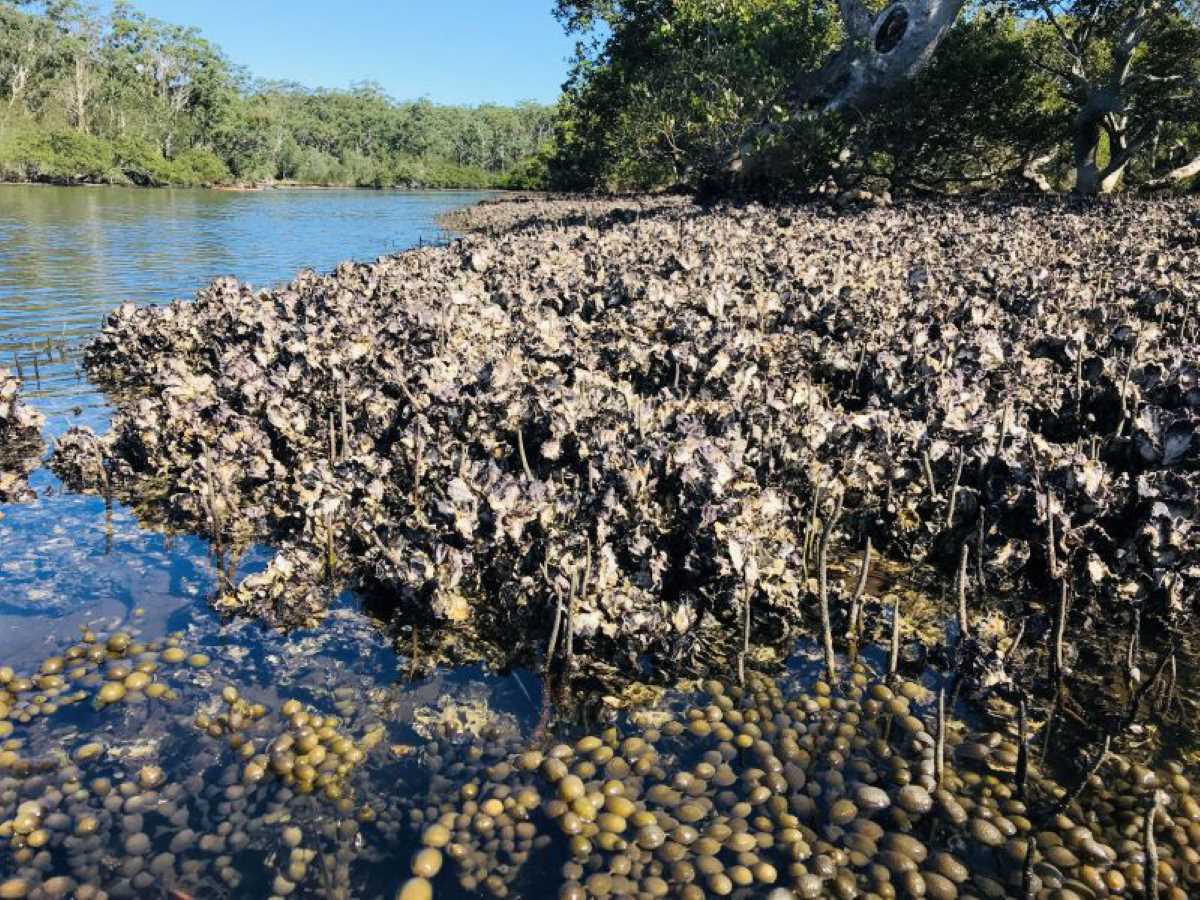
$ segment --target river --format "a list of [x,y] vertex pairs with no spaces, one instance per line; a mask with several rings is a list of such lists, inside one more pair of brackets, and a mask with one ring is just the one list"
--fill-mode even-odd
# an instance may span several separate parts
[[[226,789],[229,759],[196,741],[193,715],[226,685],[273,709],[289,698],[342,719],[340,728],[358,740],[386,718],[397,755],[422,742],[418,718],[436,716],[449,695],[464,694],[464,703],[515,709],[528,720],[538,688],[534,677],[492,675],[479,667],[420,672],[395,650],[387,627],[361,611],[356,596],[344,595],[320,630],[284,634],[216,615],[210,604],[223,569],[237,578],[265,563],[265,551],[252,549],[234,562],[217,556],[203,539],[147,526],[119,502],[109,509],[101,498],[72,494],[43,466],[30,479],[38,497],[33,503],[0,505],[0,664],[23,674],[71,663],[72,641],[121,632],[148,653],[168,694],[156,698],[132,690],[120,703],[70,702],[71,693],[52,681],[42,696],[8,698],[16,732],[0,721],[5,750],[35,758],[101,741],[104,751],[86,774],[132,786],[142,765],[163,768],[166,784],[155,800],[185,820],[193,839],[224,843],[216,801]],[[278,189],[248,193],[0,185],[0,366],[22,371],[25,399],[44,413],[47,448],[72,425],[106,429],[112,407],[81,369],[82,350],[112,308],[125,300],[156,304],[190,296],[215,277],[231,276],[260,287],[287,281],[305,266],[324,271],[344,260],[364,260],[450,237],[436,224],[439,214],[486,197],[480,193]],[[262,866],[262,852],[234,861],[228,854],[182,852],[169,816],[139,813],[135,822],[104,817],[102,794],[63,803],[77,821],[97,812],[102,830],[82,843],[51,837],[47,853],[32,859],[0,856],[0,881],[12,875],[30,885],[53,876],[104,887],[113,896],[216,896],[262,897],[287,858]],[[314,896],[339,896],[334,884],[358,897],[391,891],[413,846],[405,839],[392,847],[398,864],[367,876],[335,865],[306,889]],[[160,653],[171,642],[207,658],[203,665],[167,666]],[[360,775],[356,803],[364,804],[382,769],[373,761]],[[243,802],[231,811],[239,832],[253,827],[256,808]],[[151,838],[146,854],[122,852],[131,830]],[[122,676],[121,663],[110,651],[106,678]],[[101,673],[79,674],[85,688],[98,686]],[[388,769],[386,785],[401,776]]]

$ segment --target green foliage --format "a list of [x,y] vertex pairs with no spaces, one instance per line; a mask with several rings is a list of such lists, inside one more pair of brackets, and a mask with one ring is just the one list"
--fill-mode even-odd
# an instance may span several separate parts
[[54,183],[103,183],[134,184],[147,186],[216,184],[228,181],[230,174],[222,161],[210,151],[197,148],[186,151],[171,161],[166,159],[153,146],[142,140],[127,138],[111,141],[66,128],[27,127],[19,129],[7,128],[0,140],[0,180],[39,181]]
[[[838,21],[831,7],[819,0],[631,0],[627,2],[559,2],[558,14],[568,27],[593,40],[590,46],[583,41],[567,88],[558,133],[559,150],[549,169],[559,186],[619,189],[662,186],[700,180],[752,123],[775,115],[774,103],[796,72],[815,67],[835,47]],[[604,39],[595,31],[602,22]]]
[[169,160],[162,156],[157,148],[145,141],[132,138],[124,138],[113,142],[112,152],[115,164],[127,181],[144,186],[221,184],[230,181],[230,173],[223,161],[210,150],[199,148],[192,148]]
[[[655,189],[678,185],[704,186],[751,132],[766,136],[751,154],[756,163],[741,185],[757,190],[810,191],[829,184],[923,191],[991,188],[1022,181],[1033,163],[1059,187],[1073,183],[1082,109],[1103,108],[1095,122],[1093,156],[1130,161],[1122,171],[1128,184],[1146,183],[1200,155],[1200,24],[1196,0],[1143,4],[1133,0],[997,0],[971,4],[918,77],[894,90],[881,106],[865,113],[787,116],[789,91],[801,90],[805,73],[819,72],[842,36],[837,5],[830,0],[557,0],[557,16],[581,40],[557,126],[557,150],[547,169],[556,187],[594,189]],[[1126,78],[1119,77],[1119,43],[1138,15],[1149,18],[1133,32],[1136,46]]]
[[398,104],[375,84],[361,84],[344,91],[310,90],[296,85],[253,82],[195,30],[152,19],[122,0],[104,17],[71,0],[37,4],[0,0],[0,178],[62,181],[108,181],[149,185],[290,181],[323,185],[462,187],[494,187],[514,181],[529,185],[540,168],[532,161],[553,133],[554,110],[537,104],[467,107],[435,105],[426,100]]
[[67,130],[6,130],[0,141],[0,171],[6,179],[47,181],[57,183],[84,182],[101,182],[123,180],[115,165],[111,145],[101,139]]
[[934,190],[995,187],[1012,178],[1034,157],[1051,151],[1070,120],[1050,77],[1035,64],[1028,41],[1029,30],[1010,16],[982,15],[959,20],[937,52],[931,64],[912,82],[897,90],[891,101],[868,118],[854,135],[865,159],[864,174],[884,177],[892,189]]
[[1112,190],[1120,181],[1152,183],[1184,157],[1196,158],[1200,151],[1193,127],[1200,118],[1200,27],[1195,0],[1165,0],[1148,4],[1135,0],[1008,0],[1009,9],[1029,23],[1028,51],[1032,61],[1046,73],[1062,108],[1069,114],[1068,124],[1058,132],[1064,143],[1070,142],[1070,162],[1076,189],[1086,193]]

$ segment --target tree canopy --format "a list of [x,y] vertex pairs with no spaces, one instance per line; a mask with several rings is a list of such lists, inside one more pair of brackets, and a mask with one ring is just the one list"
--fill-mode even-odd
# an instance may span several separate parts
[[908,0],[868,5],[850,0],[557,0],[557,17],[579,40],[576,62],[565,90],[551,174],[563,186],[612,189],[720,184],[809,190],[833,183],[842,191],[866,184],[877,190],[955,190],[1016,185],[1099,193],[1125,186],[1184,185],[1200,174],[1200,27],[1195,0]]
[[0,0],[0,178],[176,183],[289,181],[370,186],[542,186],[589,190],[653,189],[834,191],[843,196],[1021,187],[1095,194],[1126,188],[1184,188],[1200,184],[1200,0],[553,0],[553,12],[579,44],[559,106],[442,106],[423,99],[399,102],[369,81],[338,91],[256,80],[194,29],[158,21],[120,0],[103,16],[76,0]]

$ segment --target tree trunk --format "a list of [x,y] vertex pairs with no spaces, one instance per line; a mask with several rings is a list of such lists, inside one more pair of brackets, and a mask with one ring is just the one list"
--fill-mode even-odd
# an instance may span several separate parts
[[1084,196],[1093,196],[1112,193],[1117,189],[1130,158],[1121,146],[1110,146],[1110,161],[1102,167],[1098,159],[1101,142],[1103,115],[1092,109],[1084,108],[1076,119],[1074,142],[1075,193]]
[[819,83],[821,77],[802,83],[798,98],[807,103],[820,102],[824,111],[851,109],[863,111],[879,106],[893,89],[912,79],[924,69],[965,5],[965,0],[897,0],[872,17],[867,7],[857,0],[838,0],[847,32],[847,41],[839,51],[825,83]]
[[19,64],[13,64],[13,73],[10,85],[10,92],[9,107],[12,108],[16,103],[25,88],[29,73],[29,69]]
[[81,132],[87,132],[87,101],[91,90],[90,83],[90,76],[85,59],[81,56],[76,56],[74,63],[74,74],[72,88],[71,104],[76,128]]

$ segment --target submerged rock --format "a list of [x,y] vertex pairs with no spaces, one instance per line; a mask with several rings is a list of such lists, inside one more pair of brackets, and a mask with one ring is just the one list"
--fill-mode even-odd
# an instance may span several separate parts
[[[1105,749],[1061,768],[1066,785],[1041,768],[1008,732],[971,732],[958,722],[939,725],[930,690],[917,683],[876,678],[857,665],[844,688],[751,675],[745,688],[710,681],[703,695],[662,727],[638,732],[614,727],[541,749],[498,755],[476,742],[429,745],[442,770],[460,772],[456,780],[436,779],[429,797],[414,801],[408,817],[426,848],[411,858],[413,880],[432,877],[446,864],[462,891],[494,896],[726,896],[817,897],[992,897],[1139,896],[1152,882],[1159,897],[1185,898],[1200,888],[1200,874],[1193,862],[1200,833],[1200,806],[1182,766],[1173,763],[1153,772]],[[443,876],[436,894],[459,895]],[[1145,871],[1148,852],[1159,860],[1153,876]]]

